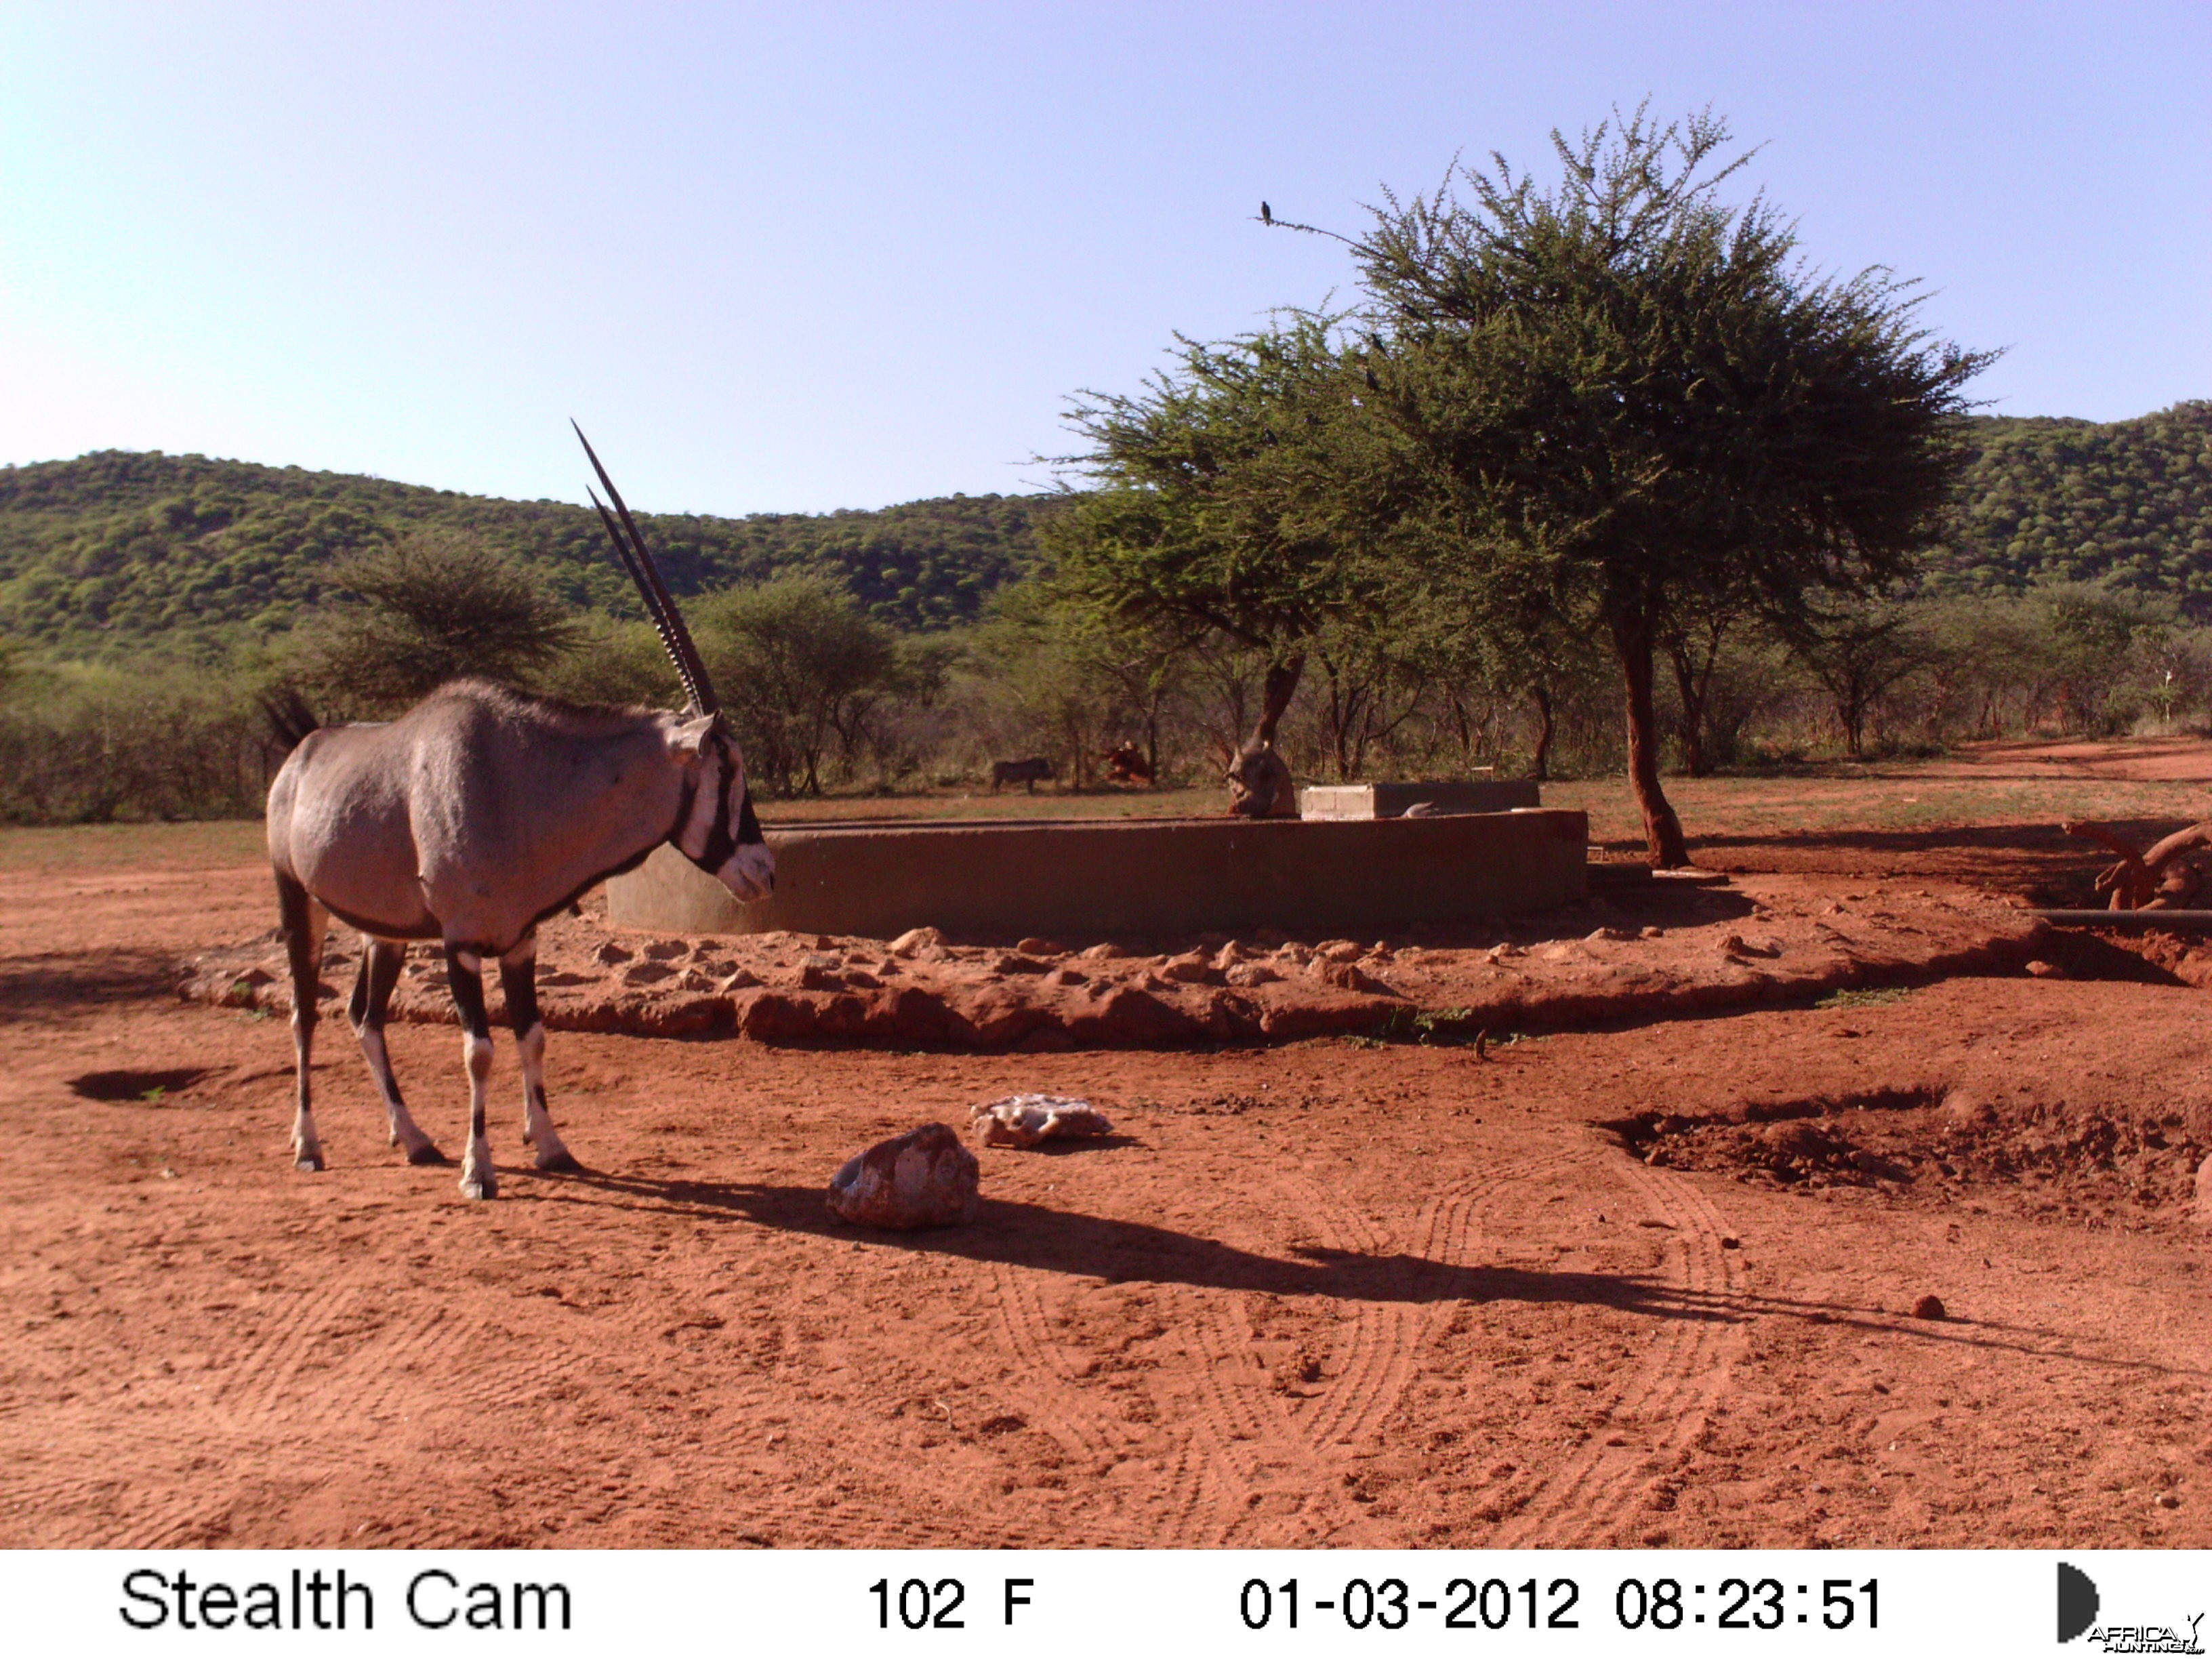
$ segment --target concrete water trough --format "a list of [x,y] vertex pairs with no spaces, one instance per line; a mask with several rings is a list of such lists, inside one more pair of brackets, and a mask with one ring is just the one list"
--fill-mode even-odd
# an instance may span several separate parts
[[1587,820],[1583,811],[1546,809],[1330,822],[1227,818],[835,823],[795,825],[769,831],[778,866],[776,893],[759,904],[742,905],[671,847],[662,846],[638,869],[609,882],[608,920],[618,925],[677,933],[748,933],[776,930],[886,939],[922,925],[975,939],[1167,935],[1264,927],[1369,934],[1391,927],[1543,909],[1584,896]]

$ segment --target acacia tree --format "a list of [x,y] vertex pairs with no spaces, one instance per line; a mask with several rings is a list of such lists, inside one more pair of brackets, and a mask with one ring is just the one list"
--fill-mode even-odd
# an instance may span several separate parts
[[1741,592],[1783,617],[1801,612],[1809,592],[1869,587],[1899,575],[1934,537],[1960,459],[1954,439],[1964,383],[1990,361],[1917,329],[1911,287],[1877,268],[1843,282],[1808,273],[1796,259],[1795,232],[1762,198],[1729,208],[1716,192],[1750,157],[1711,166],[1729,135],[1710,112],[1661,128],[1643,110],[1570,143],[1553,133],[1563,177],[1548,191],[1494,156],[1492,172],[1462,169],[1433,196],[1388,199],[1354,250],[1367,295],[1366,402],[1412,444],[1424,464],[1398,475],[1441,495],[1467,533],[1446,551],[1477,587],[1498,568],[1537,583],[1567,625],[1607,637],[1625,679],[1630,773],[1656,864],[1688,863],[1682,829],[1661,787],[1653,691],[1655,649],[1699,604]]
[[1271,745],[1316,638],[1329,623],[1373,611],[1383,589],[1383,568],[1373,551],[1377,523],[1365,452],[1376,434],[1346,393],[1342,357],[1326,319],[1300,318],[1288,325],[1218,345],[1180,340],[1176,372],[1153,377],[1136,397],[1085,394],[1073,404],[1069,423],[1092,441],[1088,453],[1066,461],[1095,485],[1039,528],[1060,595],[1125,625],[1167,623],[1196,641],[1218,635],[1252,649],[1264,663],[1263,694],[1253,740]]
[[792,576],[755,586],[726,590],[696,605],[696,633],[708,665],[732,708],[747,756],[781,796],[821,793],[823,758],[833,739],[848,758],[859,744],[878,702],[898,687],[901,666],[894,637],[836,584],[816,576]]
[[410,532],[391,545],[337,562],[329,570],[331,582],[351,600],[329,606],[301,628],[295,645],[295,671],[326,713],[334,707],[352,713],[387,713],[410,703],[449,679],[468,675],[529,683],[552,668],[581,636],[574,622],[533,574],[468,533],[428,527]]

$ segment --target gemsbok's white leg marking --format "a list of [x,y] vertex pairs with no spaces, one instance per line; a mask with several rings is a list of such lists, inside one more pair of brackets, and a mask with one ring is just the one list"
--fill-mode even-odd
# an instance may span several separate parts
[[318,1018],[317,999],[328,913],[300,888],[279,882],[280,908],[290,962],[295,1000],[291,1023],[295,1050],[296,1100],[292,1139],[297,1170],[319,1172],[326,1168],[325,1156],[319,1137],[312,1107],[311,1065],[313,1034]]
[[489,1081],[493,1064],[493,1052],[481,981],[482,959],[476,952],[448,945],[449,982],[464,1029],[463,1054],[471,1084],[470,1139],[462,1170],[460,1189],[466,1198],[483,1200],[495,1199],[498,1188],[486,1130]]
[[546,1035],[535,995],[534,981],[537,944],[533,934],[501,957],[501,981],[509,1020],[514,1033],[525,1089],[524,1142],[535,1149],[535,1166],[541,1170],[574,1170],[580,1168],[555,1129],[546,1100],[543,1062]]
[[360,971],[349,1009],[349,1017],[387,1114],[391,1144],[402,1149],[410,1164],[433,1164],[447,1163],[446,1156],[416,1123],[406,1107],[391,1064],[384,1035],[388,1001],[404,962],[405,945],[396,941],[366,939]]

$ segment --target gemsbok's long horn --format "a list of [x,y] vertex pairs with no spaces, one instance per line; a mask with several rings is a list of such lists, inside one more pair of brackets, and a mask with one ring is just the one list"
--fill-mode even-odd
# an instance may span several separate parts
[[615,506],[613,514],[587,489],[621,559],[638,587],[648,613],[685,688],[693,709],[699,714],[714,714],[720,711],[708,677],[675,602],[628,508],[578,423],[571,422],[599,480]]

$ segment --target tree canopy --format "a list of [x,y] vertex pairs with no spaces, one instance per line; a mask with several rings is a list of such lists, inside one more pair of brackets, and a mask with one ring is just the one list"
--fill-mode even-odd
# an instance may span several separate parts
[[1094,487],[1048,524],[1042,539],[1060,592],[1125,623],[1167,622],[1197,635],[1211,630],[1253,650],[1264,660],[1267,682],[1255,738],[1267,744],[1298,683],[1306,655],[1326,628],[1377,608],[1390,576],[1377,550],[1387,521],[1371,517],[1362,477],[1376,430],[1344,397],[1343,358],[1325,319],[1307,319],[1218,345],[1181,340],[1174,371],[1152,377],[1139,395],[1079,398],[1069,419],[1092,447],[1073,462]]
[[1935,540],[1962,458],[1956,441],[1964,383],[1989,360],[1920,331],[1910,286],[1878,269],[1838,282],[1802,267],[1792,228],[1762,198],[1732,208],[1717,190],[1748,158],[1713,165],[1729,135],[1710,114],[1661,128],[1640,111],[1570,142],[1554,133],[1560,177],[1548,190],[1497,157],[1489,173],[1467,167],[1435,196],[1389,201],[1355,250],[1365,290],[1370,404],[1419,453],[1406,509],[1432,525],[1431,557],[1462,571],[1468,586],[1539,584],[1559,614],[1610,635],[1626,682],[1630,765],[1655,860],[1686,863],[1683,834],[1659,783],[1652,660],[1660,634],[1680,607],[1739,592],[1780,611],[1801,610],[1808,592],[1856,590],[1895,576]]
[[419,529],[403,537],[392,546],[347,557],[332,567],[329,580],[354,603],[328,603],[295,637],[289,654],[320,715],[374,715],[396,712],[451,678],[471,675],[527,684],[577,642],[578,630],[563,606],[544,594],[527,571],[475,538],[448,531]]

